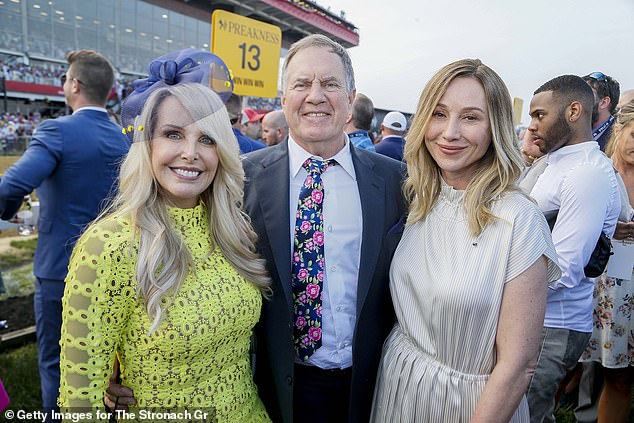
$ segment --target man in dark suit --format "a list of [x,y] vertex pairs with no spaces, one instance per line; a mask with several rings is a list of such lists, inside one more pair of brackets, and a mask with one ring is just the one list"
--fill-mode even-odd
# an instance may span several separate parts
[[22,203],[23,198],[36,188],[40,203],[38,226],[39,236],[34,258],[34,273],[36,278],[35,309],[43,406],[46,411],[56,408],[59,386],[59,347],[64,280],[73,247],[82,230],[97,216],[117,177],[119,164],[131,146],[119,126],[110,121],[104,105],[114,81],[114,71],[108,60],[97,52],[82,50],[69,53],[67,60],[69,64],[68,71],[62,76],[63,88],[67,104],[73,111],[73,115],[45,121],[38,128],[25,153],[5,174],[0,181],[0,218],[5,219],[13,217]]
[[[289,127],[289,138],[280,144],[248,155],[242,160],[246,175],[245,206],[259,237],[259,246],[273,280],[273,297],[264,302],[260,324],[256,332],[256,380],[260,394],[272,419],[281,422],[368,422],[382,343],[395,322],[389,290],[389,265],[402,231],[401,219],[406,209],[401,190],[402,165],[390,158],[355,148],[343,131],[355,95],[354,78],[350,57],[342,46],[322,35],[311,35],[294,44],[289,51],[282,72],[282,105]],[[300,222],[303,215],[302,194],[307,186],[313,186],[312,199],[308,200],[309,208],[320,202],[324,207],[308,216],[312,224],[316,215],[320,227],[309,241],[302,240],[300,233],[307,221]],[[304,263],[314,240],[316,245],[324,241],[317,260]],[[312,291],[320,293],[307,311],[304,306]],[[319,176],[313,175],[311,165],[324,167]],[[301,335],[308,321],[310,337]],[[304,278],[310,281],[306,288],[301,285]],[[318,309],[316,315],[311,315],[310,307]],[[308,278],[305,269],[316,273]]]
[[402,113],[395,111],[391,111],[385,116],[381,126],[381,130],[382,138],[380,142],[376,144],[375,148],[377,153],[385,155],[399,161],[403,161],[403,154],[405,143],[404,135],[407,128],[407,121],[405,117]]

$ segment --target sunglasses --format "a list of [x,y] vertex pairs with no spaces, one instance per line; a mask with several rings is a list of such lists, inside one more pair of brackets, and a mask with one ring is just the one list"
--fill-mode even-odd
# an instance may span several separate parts
[[[60,79],[62,86],[66,83],[67,79],[67,75],[65,74],[63,74],[60,78]],[[79,84],[83,84],[83,82],[76,78],[71,78],[71,80],[76,80]]]
[[586,77],[599,81],[607,81],[607,76],[601,72],[593,72]]
[[606,83],[605,84],[607,93],[609,93],[610,89],[607,75],[606,75],[601,72],[594,72],[590,74],[586,77],[597,81]]

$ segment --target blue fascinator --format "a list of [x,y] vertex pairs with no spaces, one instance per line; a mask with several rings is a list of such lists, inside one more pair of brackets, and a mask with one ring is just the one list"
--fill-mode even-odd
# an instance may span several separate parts
[[123,102],[121,114],[121,120],[124,132],[132,141],[133,137],[135,118],[140,115],[145,104],[151,93],[163,87],[186,83],[199,83],[209,87],[226,103],[232,94],[234,85],[228,67],[219,57],[209,52],[192,48],[170,53],[153,60],[148,67],[148,77],[134,81],[132,85],[134,90]]

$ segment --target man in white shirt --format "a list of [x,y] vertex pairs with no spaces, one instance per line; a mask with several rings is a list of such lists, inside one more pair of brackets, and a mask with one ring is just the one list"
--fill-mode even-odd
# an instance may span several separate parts
[[[289,128],[288,141],[248,155],[242,160],[246,175],[245,208],[259,237],[259,250],[266,260],[273,282],[273,297],[264,303],[259,326],[256,331],[257,346],[255,379],[262,399],[272,420],[278,422],[368,422],[382,345],[394,322],[388,282],[389,264],[403,228],[398,223],[406,210],[400,187],[403,172],[400,164],[383,156],[354,147],[343,130],[355,97],[354,76],[349,56],[342,46],[322,35],[311,35],[294,44],[288,52],[282,74],[282,106]],[[311,224],[320,227],[309,240],[301,239],[300,232],[310,230]],[[319,210],[309,214],[310,221],[301,221],[307,207],[315,207],[315,202],[320,204]],[[316,260],[307,260],[315,245],[323,246]],[[310,280],[304,295],[300,280]],[[313,188],[312,197],[303,197],[307,187]],[[303,332],[308,321],[310,338]],[[314,167],[324,169],[313,175]]]
[[532,422],[554,421],[555,398],[560,385],[569,370],[573,368],[585,348],[592,331],[592,297],[594,280],[585,276],[584,269],[602,231],[612,238],[620,208],[620,200],[616,178],[611,162],[600,150],[592,135],[592,110],[594,98],[591,88],[578,76],[564,75],[547,82],[535,91],[530,107],[531,122],[528,128],[542,153],[547,154],[547,166],[530,193],[545,214],[559,210],[552,234],[562,273],[561,279],[550,284],[543,333],[543,341],[535,373],[528,392],[528,400]]

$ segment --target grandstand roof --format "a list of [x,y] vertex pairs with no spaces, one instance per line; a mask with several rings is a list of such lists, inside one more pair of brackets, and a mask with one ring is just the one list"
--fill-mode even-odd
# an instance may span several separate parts
[[319,33],[329,36],[347,48],[357,46],[359,42],[358,29],[342,15],[338,15],[310,0],[181,0],[174,2],[163,0],[144,0],[173,10],[187,13],[186,9],[190,7],[197,8],[198,12],[218,9],[225,10],[279,26],[282,30],[285,47],[307,35]]
[[255,19],[262,20],[260,16],[269,20],[274,24],[280,26],[283,32],[295,31],[301,34],[298,38],[314,33],[321,33],[333,38],[346,47],[351,47],[359,45],[359,35],[355,26],[343,18],[325,9],[314,2],[307,0],[224,0],[234,3],[238,3],[245,8],[251,8]]

